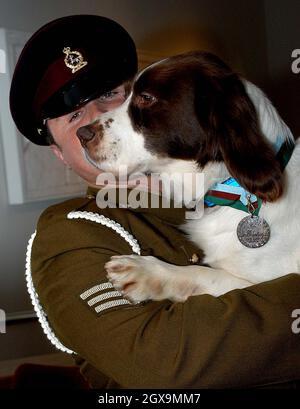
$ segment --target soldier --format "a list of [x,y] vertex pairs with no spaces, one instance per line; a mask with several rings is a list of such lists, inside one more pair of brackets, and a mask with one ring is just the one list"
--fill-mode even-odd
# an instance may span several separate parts
[[55,155],[86,181],[89,186],[87,195],[52,206],[43,212],[28,246],[26,275],[29,293],[42,326],[50,341],[63,351],[73,354],[84,375],[93,388],[198,388],[253,387],[300,379],[300,350],[299,337],[291,330],[293,309],[299,308],[300,278],[295,274],[216,297],[206,295],[190,297],[185,303],[173,303],[168,300],[138,304],[131,304],[107,279],[104,265],[113,255],[132,254],[153,255],[173,264],[182,265],[201,262],[201,250],[187,240],[176,227],[184,221],[185,210],[176,208],[164,209],[139,208],[135,209],[109,208],[100,211],[96,203],[97,188],[95,183],[99,170],[86,160],[76,131],[105,112],[121,104],[126,96],[125,83],[133,77],[137,69],[137,61],[134,43],[126,31],[116,23],[104,17],[86,15],[65,17],[49,23],[36,32],[26,45],[19,59],[12,81],[10,99],[11,113],[20,132],[35,144],[50,146]]

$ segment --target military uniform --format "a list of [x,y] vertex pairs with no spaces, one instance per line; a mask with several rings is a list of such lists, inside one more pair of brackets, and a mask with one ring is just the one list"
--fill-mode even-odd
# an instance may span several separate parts
[[244,289],[232,291],[217,298],[207,295],[193,296],[183,303],[173,303],[168,300],[131,305],[107,280],[104,265],[112,255],[139,253],[143,255],[152,255],[173,264],[186,265],[201,261],[201,250],[187,240],[177,227],[184,221],[185,209],[152,209],[148,208],[128,209],[111,208],[100,210],[90,189],[88,197],[75,199],[48,208],[42,215],[38,223],[36,236],[32,244],[31,265],[33,284],[52,330],[63,345],[74,353],[83,374],[94,388],[202,388],[251,387],[274,384],[300,379],[300,349],[299,336],[291,330],[293,310],[300,307],[300,277],[294,274]]
[[[168,300],[132,305],[107,279],[104,265],[112,255],[132,254],[152,255],[173,264],[182,265],[201,262],[202,252],[186,239],[177,227],[184,221],[185,209],[146,208],[130,209],[109,208],[101,211],[96,205],[95,194],[90,192],[88,197],[75,199],[49,208],[42,215],[28,246],[26,276],[30,295],[46,335],[59,349],[75,355],[83,373],[94,388],[171,388],[250,387],[300,380],[300,351],[299,334],[292,331],[292,312],[300,307],[300,276],[293,274],[270,282],[231,292],[217,298],[207,295],[190,297],[185,303],[173,303]],[[59,18],[40,28],[28,41],[21,53],[13,75],[10,93],[11,114],[20,133],[37,145],[49,145],[55,143],[48,135],[47,121],[72,112],[132,78],[137,72],[137,57],[134,43],[129,34],[117,23],[102,16],[79,15]]]

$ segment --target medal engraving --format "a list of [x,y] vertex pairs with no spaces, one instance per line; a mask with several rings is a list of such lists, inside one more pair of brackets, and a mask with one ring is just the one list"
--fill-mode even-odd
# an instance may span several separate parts
[[239,223],[237,227],[237,235],[240,242],[245,246],[249,248],[257,248],[261,247],[266,244],[269,240],[270,236],[270,228],[267,222],[262,218],[254,215],[250,215],[242,219]]

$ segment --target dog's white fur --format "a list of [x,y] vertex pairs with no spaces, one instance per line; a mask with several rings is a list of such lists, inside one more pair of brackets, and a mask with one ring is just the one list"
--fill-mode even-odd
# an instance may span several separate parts
[[[114,257],[106,265],[108,276],[119,290],[126,288],[126,295],[135,302],[147,299],[161,299],[168,298],[179,301],[185,300],[188,296],[205,293],[217,296],[235,288],[242,288],[252,284],[276,278],[292,272],[300,272],[300,243],[299,239],[300,227],[300,191],[299,187],[300,173],[300,144],[297,140],[293,154],[285,170],[287,187],[283,196],[275,202],[263,204],[259,214],[271,226],[271,239],[265,246],[255,249],[246,248],[237,240],[236,229],[239,222],[247,214],[228,207],[217,207],[206,209],[202,218],[194,220],[187,220],[182,228],[189,236],[205,253],[204,263],[212,267],[196,266],[173,266],[153,257],[127,256]],[[106,129],[99,150],[107,159],[96,164],[104,170],[117,173],[120,165],[127,165],[130,172],[141,171],[162,172],[169,173],[200,172],[197,164],[191,161],[170,159],[162,159],[145,149],[143,134],[134,131],[127,111],[130,100],[130,96],[125,104],[114,111],[101,116],[101,122]],[[263,133],[273,146],[279,145],[286,140],[294,140],[290,130],[280,117],[271,103],[261,90],[251,83],[244,81],[247,92],[256,108]],[[202,169],[205,176],[204,192],[219,179],[223,180],[230,176],[224,163],[211,162]],[[110,118],[114,119],[109,127],[105,127],[105,121]],[[191,189],[194,187],[185,185],[184,189]],[[174,183],[183,183],[180,178]]]

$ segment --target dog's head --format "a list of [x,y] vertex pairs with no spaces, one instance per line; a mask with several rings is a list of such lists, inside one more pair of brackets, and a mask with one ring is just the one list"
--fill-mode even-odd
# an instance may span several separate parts
[[[192,52],[163,60],[147,68],[138,75],[134,82],[130,96],[122,106],[101,116],[96,122],[78,130],[78,135],[90,161],[103,170],[116,172],[121,165],[126,165],[130,171],[163,171],[165,165],[179,160],[197,163],[205,171],[206,165],[212,162],[224,162],[229,172],[244,187],[264,200],[273,201],[281,196],[283,189],[283,180],[282,173],[273,148],[262,131],[256,109],[247,92],[243,81],[224,62],[214,55],[206,52]],[[270,105],[272,104],[261,94]]]

